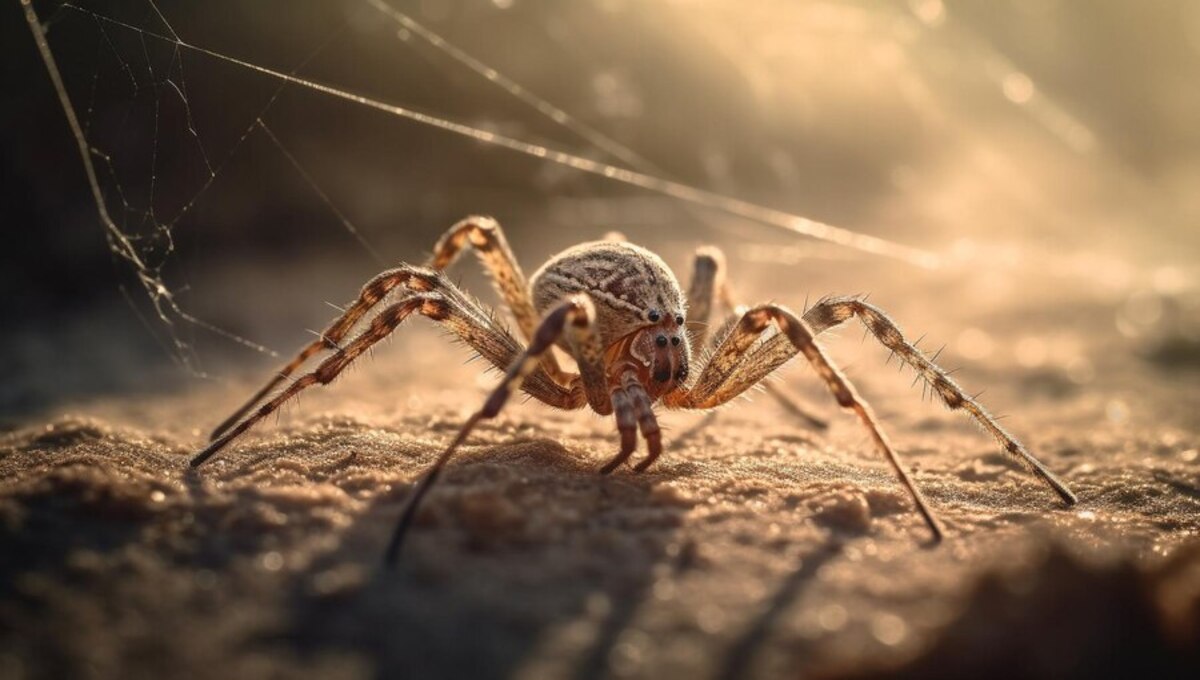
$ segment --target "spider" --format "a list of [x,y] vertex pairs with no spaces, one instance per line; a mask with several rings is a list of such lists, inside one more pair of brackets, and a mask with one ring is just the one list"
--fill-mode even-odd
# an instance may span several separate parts
[[[800,353],[814,368],[841,408],[854,412],[895,473],[931,533],[931,544],[943,540],[940,524],[907,473],[871,409],[813,338],[854,317],[880,342],[917,371],[949,409],[966,411],[1009,453],[1071,506],[1077,501],[1073,493],[936,364],[907,339],[884,311],[858,297],[826,297],[800,316],[779,305],[736,306],[725,280],[725,260],[718,248],[706,247],[697,250],[687,297],[663,260],[645,248],[617,239],[577,245],[554,256],[527,281],[498,223],[489,217],[470,217],[454,225],[437,243],[427,267],[403,264],[371,278],[353,303],[258,392],[214,430],[207,446],[190,461],[199,466],[243,433],[313,384],[327,384],[415,312],[443,325],[505,374],[480,408],[471,415],[410,493],[385,553],[385,563],[394,564],[419,506],[449,461],[480,421],[496,417],[517,389],[552,407],[567,410],[589,407],[601,415],[614,415],[621,448],[598,472],[608,475],[628,461],[637,447],[639,429],[648,453],[632,470],[644,472],[663,452],[662,436],[653,408],[657,402],[670,409],[713,409],[740,395]],[[443,274],[467,245],[473,246],[528,343],[524,347],[494,316]],[[331,352],[320,364],[263,402],[265,397],[323,349]],[[732,313],[716,333],[708,334],[709,320],[718,301]],[[557,345],[578,364],[578,374],[563,369],[550,348]],[[358,322],[387,299],[388,303],[349,342],[344,342]],[[704,348],[706,358],[693,370],[693,345]]]

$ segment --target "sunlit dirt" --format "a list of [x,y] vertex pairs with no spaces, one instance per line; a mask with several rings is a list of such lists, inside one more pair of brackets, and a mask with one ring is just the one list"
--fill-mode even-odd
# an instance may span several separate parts
[[[1200,193],[1200,13],[1193,2],[868,2],[348,0],[327,3],[5,0],[0,31],[10,85],[1,89],[5,246],[0,419],[0,678],[83,677],[578,678],[1190,677],[1200,665]],[[760,391],[712,413],[659,412],[668,449],[648,472],[595,473],[618,449],[613,419],[516,400],[469,437],[418,516],[396,570],[381,567],[389,536],[414,483],[496,384],[497,376],[425,319],[411,319],[329,387],[312,389],[196,470],[186,464],[212,430],[387,265],[424,262],[443,230],[471,213],[498,217],[527,275],[556,252],[614,230],[660,254],[684,282],[697,246],[721,246],[737,302],[773,301],[800,311],[825,295],[867,295],[988,408],[1080,497],[1067,509],[966,419],[945,409],[854,322],[818,339],[866,398],[947,531],[938,547],[855,417],[840,410],[803,360],[776,377],[830,428],[816,431]],[[491,307],[498,301],[470,254],[451,277]]]

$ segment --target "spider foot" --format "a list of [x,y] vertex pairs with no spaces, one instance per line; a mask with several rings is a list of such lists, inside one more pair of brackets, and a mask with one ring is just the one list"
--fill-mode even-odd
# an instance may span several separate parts
[[614,471],[628,458],[628,454],[621,453],[597,470],[600,475],[609,475]]
[[648,457],[633,467],[633,471],[636,473],[642,473],[652,465],[655,461],[654,457]]

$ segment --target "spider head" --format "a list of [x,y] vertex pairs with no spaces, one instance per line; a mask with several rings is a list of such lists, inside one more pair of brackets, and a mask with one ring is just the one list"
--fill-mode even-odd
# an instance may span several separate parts
[[612,377],[619,380],[625,368],[632,367],[648,394],[655,399],[683,385],[688,377],[690,361],[690,348],[682,313],[666,313],[651,309],[646,316],[652,325],[646,326],[621,339],[610,348],[610,365],[618,370]]

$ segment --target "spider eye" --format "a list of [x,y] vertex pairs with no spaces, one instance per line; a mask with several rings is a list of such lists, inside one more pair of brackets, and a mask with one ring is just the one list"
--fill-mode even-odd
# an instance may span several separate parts
[[683,325],[685,318],[681,315],[677,315],[675,319],[677,325]]
[[656,338],[656,344],[660,347],[666,347],[668,341],[665,335],[658,335]]
[[676,375],[676,380],[681,382],[686,380],[689,374],[688,369],[686,366],[679,368]]
[[673,346],[677,346],[680,344],[681,340],[679,336],[673,336],[671,339],[671,343]]
[[656,322],[660,320],[661,316],[658,310],[653,309],[648,312],[648,319],[652,322]]

